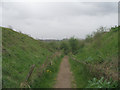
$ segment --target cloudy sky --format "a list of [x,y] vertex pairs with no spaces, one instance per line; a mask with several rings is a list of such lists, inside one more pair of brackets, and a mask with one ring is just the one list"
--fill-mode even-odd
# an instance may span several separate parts
[[21,31],[22,32],[30,35],[35,38],[44,39],[58,39],[69,38],[73,36],[74,36],[77,38],[85,38],[86,35],[91,33],[101,26],[109,27],[113,26],[118,25],[118,3],[116,2],[83,2],[85,3],[81,2],[2,2],[2,6],[0,3],[0,11],[2,8],[2,23],[0,23],[1,26],[6,26],[4,27],[12,26],[13,29],[17,31]]

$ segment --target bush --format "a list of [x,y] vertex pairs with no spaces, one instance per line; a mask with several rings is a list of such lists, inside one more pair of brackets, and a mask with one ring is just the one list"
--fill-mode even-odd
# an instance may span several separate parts
[[70,39],[69,40],[70,49],[74,55],[75,54],[78,52],[78,47],[79,49],[78,44],[79,46],[78,40],[73,37]]
[[63,41],[60,46],[60,50],[61,48],[64,52],[64,54],[68,54],[70,51],[68,43]]
[[92,41],[92,37],[94,36],[90,35],[87,35],[85,41],[87,42],[91,42]]
[[54,42],[49,42],[48,45],[49,47],[55,50],[59,50],[59,44],[57,42],[53,41]]

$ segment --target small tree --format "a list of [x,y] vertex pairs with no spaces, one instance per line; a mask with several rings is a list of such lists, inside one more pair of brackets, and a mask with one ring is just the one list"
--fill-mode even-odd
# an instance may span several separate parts
[[73,54],[76,54],[78,50],[79,47],[78,46],[79,42],[78,44],[78,40],[73,37],[69,40],[69,42],[70,48]]
[[88,35],[90,34],[87,35],[85,40],[87,41],[85,42],[91,42],[93,37],[93,35]]
[[69,53],[69,46],[67,42],[62,42],[60,46],[60,49],[64,50],[64,53],[67,54]]

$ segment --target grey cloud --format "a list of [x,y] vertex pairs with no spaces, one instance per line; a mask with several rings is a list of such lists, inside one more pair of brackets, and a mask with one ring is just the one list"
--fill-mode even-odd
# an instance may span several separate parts
[[2,6],[3,10],[3,25],[6,26],[10,25],[17,30],[20,30],[25,33],[29,34],[35,38],[54,38],[61,39],[64,37],[68,37],[75,36],[79,38],[84,38],[86,34],[87,34],[93,31],[100,26],[109,26],[116,25],[117,23],[117,3],[77,3],[65,2],[57,3],[53,2],[49,3],[14,3],[16,2],[9,3],[7,2],[2,4],[4,5]]
[[102,3],[93,3],[93,5],[99,8],[98,12],[99,10],[101,14],[101,12],[107,14],[113,13],[117,13],[118,11],[118,3],[116,2],[111,3],[109,2],[106,2]]
[[58,16],[58,17],[62,16],[66,16],[70,15],[73,16],[90,15],[107,15],[111,13],[117,13],[117,8],[116,3],[83,3],[85,4],[79,3],[73,3],[69,2],[65,3],[54,3],[56,2],[52,3],[32,3],[32,6],[28,5],[27,5],[22,2],[23,3],[7,3],[3,4],[3,11],[5,7],[8,10],[14,10],[12,11],[17,13],[17,15],[13,18],[19,18],[23,19],[31,17],[43,19],[48,19],[47,16],[51,18]]

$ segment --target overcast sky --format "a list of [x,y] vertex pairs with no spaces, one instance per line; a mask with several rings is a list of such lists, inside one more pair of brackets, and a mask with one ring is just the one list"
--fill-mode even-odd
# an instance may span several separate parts
[[13,27],[16,31],[20,31],[24,33],[28,34],[35,38],[44,39],[58,39],[69,38],[73,36],[74,36],[77,38],[85,38],[86,35],[91,33],[101,26],[105,26],[109,28],[109,27],[113,26],[118,25],[118,3],[112,2],[93,2],[87,3],[86,1],[85,3],[79,2],[31,2],[33,3],[27,2],[3,2],[2,5],[0,3],[0,10],[2,7],[2,23],[0,23],[0,25],[8,27],[9,25]]

